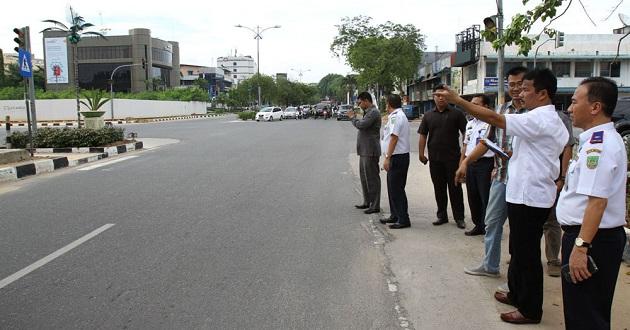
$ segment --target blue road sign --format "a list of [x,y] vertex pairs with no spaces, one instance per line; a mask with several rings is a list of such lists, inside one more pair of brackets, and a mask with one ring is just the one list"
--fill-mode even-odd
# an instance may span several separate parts
[[30,52],[26,51],[22,49],[19,49],[19,57],[18,64],[20,69],[20,73],[22,77],[27,78],[31,78],[32,76],[32,67],[31,56]]

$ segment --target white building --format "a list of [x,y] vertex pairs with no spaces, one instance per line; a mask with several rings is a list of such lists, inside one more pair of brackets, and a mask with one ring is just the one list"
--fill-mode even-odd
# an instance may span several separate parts
[[[569,106],[571,97],[575,89],[582,80],[588,77],[597,76],[608,77],[617,82],[620,96],[630,96],[630,42],[622,41],[619,50],[619,55],[614,63],[619,40],[625,34],[581,34],[565,35],[564,46],[556,48],[554,40],[546,42],[549,38],[543,35],[538,43],[534,44],[528,56],[517,55],[518,51],[517,47],[513,46],[505,48],[505,66],[504,73],[514,66],[524,66],[530,69],[534,69],[534,58],[536,58],[536,67],[552,69],[558,80],[558,88],[555,103],[559,109],[565,109]],[[498,82],[497,71],[497,54],[489,42],[477,41],[478,47],[478,55],[474,50],[465,54],[471,54],[467,61],[461,62],[466,56],[462,57],[461,47],[457,46],[459,52],[454,54],[453,65],[462,67],[462,79],[461,86],[462,94],[469,95],[477,93],[496,94]]]
[[242,81],[252,77],[256,72],[256,64],[254,60],[251,56],[226,56],[217,58],[217,67],[225,69],[231,71],[231,77],[233,80],[235,85],[237,85]]

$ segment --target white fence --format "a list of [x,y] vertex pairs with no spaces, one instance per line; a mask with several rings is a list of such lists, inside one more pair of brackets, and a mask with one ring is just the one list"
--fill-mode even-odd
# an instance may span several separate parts
[[[206,114],[207,103],[200,102],[161,101],[145,100],[114,99],[114,115],[115,119],[135,118],[143,118],[177,116],[196,114]],[[37,121],[76,120],[76,100],[72,99],[60,99],[56,100],[36,100],[36,111]],[[5,116],[9,115],[12,121],[27,121],[25,100],[4,100],[0,102],[0,121],[4,121]],[[111,103],[107,102],[100,110],[106,111],[104,118],[111,119]],[[83,105],[81,105],[81,111],[89,110]]]

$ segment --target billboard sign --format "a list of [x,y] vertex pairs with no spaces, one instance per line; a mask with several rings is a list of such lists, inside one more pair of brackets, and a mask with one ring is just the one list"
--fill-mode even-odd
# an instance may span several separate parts
[[65,84],[69,83],[68,70],[68,62],[67,39],[63,37],[57,38],[45,38],[44,43],[44,51],[46,70],[46,74],[47,84]]

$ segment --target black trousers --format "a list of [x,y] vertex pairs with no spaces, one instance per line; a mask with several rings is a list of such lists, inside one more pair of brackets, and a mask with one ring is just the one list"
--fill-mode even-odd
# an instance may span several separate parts
[[485,230],[485,224],[484,222],[486,209],[488,201],[491,182],[491,176],[494,165],[494,157],[483,157],[468,166],[466,176],[466,184],[469,208],[471,213],[471,217],[476,229]]
[[435,197],[438,209],[437,212],[437,218],[441,220],[448,220],[447,209],[448,202],[447,193],[447,187],[448,189],[448,195],[450,199],[452,212],[455,220],[464,220],[464,212],[463,191],[461,185],[455,185],[455,173],[459,164],[458,160],[445,162],[439,161],[431,161],[430,159],[429,164],[430,173],[433,184]]
[[551,208],[539,208],[518,204],[507,203],[510,230],[509,237],[509,250],[511,259],[508,270],[508,284],[510,291],[507,295],[525,318],[540,320],[542,316],[543,292],[543,270],[541,262],[541,239],[543,232],[543,225],[547,219]]
[[[592,246],[588,253],[593,259],[599,270],[589,279],[575,284],[562,280],[562,287],[565,323],[567,329],[571,330],[575,329],[596,330],[610,329],[611,307],[623,252],[626,241],[626,235],[622,227],[607,229],[599,229],[592,242]],[[580,226],[562,226],[564,233],[562,240],[562,265],[567,264],[576,239],[579,234]]]
[[387,185],[391,218],[396,219],[398,223],[403,225],[410,224],[410,221],[408,213],[408,202],[405,190],[409,165],[410,162],[409,153],[392,155],[390,161],[390,168],[387,174]]
[[362,188],[364,205],[369,205],[369,209],[380,210],[380,197],[381,185],[379,165],[379,156],[360,156],[359,171],[360,169],[360,177]]

